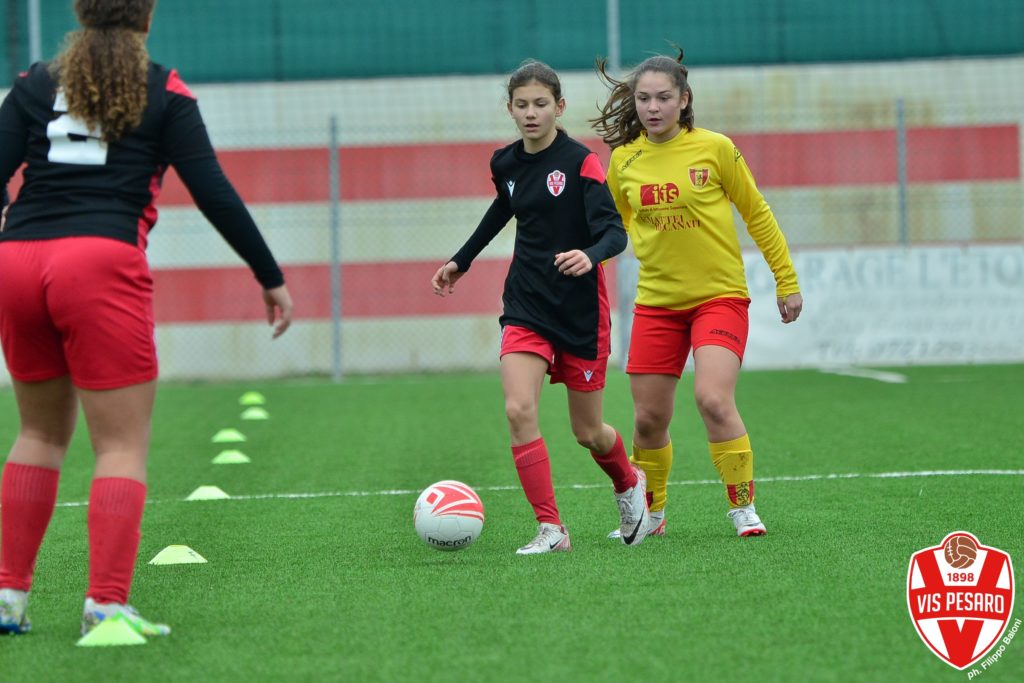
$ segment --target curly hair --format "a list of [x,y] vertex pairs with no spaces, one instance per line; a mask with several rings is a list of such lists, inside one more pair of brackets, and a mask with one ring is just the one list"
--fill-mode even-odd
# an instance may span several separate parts
[[69,113],[85,122],[91,129],[100,129],[103,141],[115,142],[141,123],[147,103],[147,77],[149,57],[145,44],[146,34],[156,0],[75,0],[74,8],[82,29],[67,34],[63,49],[54,62],[55,78],[66,99]]
[[693,94],[687,80],[688,68],[682,64],[684,55],[682,48],[678,48],[679,53],[676,58],[659,55],[648,58],[635,67],[626,80],[620,81],[613,78],[606,71],[607,61],[599,58],[596,63],[596,69],[601,79],[611,90],[607,101],[601,109],[601,115],[590,121],[606,143],[612,148],[624,145],[638,138],[644,128],[637,114],[634,96],[637,81],[642,74],[650,72],[663,73],[670,77],[681,92],[688,94],[688,104],[681,112],[678,123],[689,132],[694,126]]

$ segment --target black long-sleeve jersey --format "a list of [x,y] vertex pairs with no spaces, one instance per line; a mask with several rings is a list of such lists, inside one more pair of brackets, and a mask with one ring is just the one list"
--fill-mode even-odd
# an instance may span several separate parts
[[[472,236],[452,259],[463,272],[514,215],[517,220],[514,253],[504,285],[502,314],[498,323],[521,326],[539,333],[559,348],[585,359],[597,359],[601,301],[608,305],[600,263],[624,250],[627,243],[625,230],[605,181],[605,175],[596,154],[560,130],[552,144],[537,154],[526,153],[522,140],[496,151],[489,163],[497,194]],[[565,276],[554,264],[556,254],[576,249],[584,251],[595,267],[583,277]]]
[[154,204],[160,191],[163,176],[169,164],[173,165],[201,211],[249,266],[264,289],[284,284],[282,273],[251,216],[220,167],[194,97],[175,71],[151,62],[148,71],[148,101],[141,124],[117,141],[109,144],[77,118],[68,114],[63,94],[58,88],[47,63],[36,63],[18,78],[0,108],[0,187],[5,188],[15,171],[25,162],[24,183],[10,208],[0,240],[38,240],[72,236],[99,236],[112,238],[145,248],[157,216]]

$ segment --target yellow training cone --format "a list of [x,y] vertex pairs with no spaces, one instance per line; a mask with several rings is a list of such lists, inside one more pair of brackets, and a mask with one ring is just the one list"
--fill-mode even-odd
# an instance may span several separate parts
[[214,464],[241,464],[250,463],[251,459],[241,451],[235,450],[223,450],[210,461]]
[[242,420],[265,420],[269,419],[269,414],[264,408],[254,406],[248,408],[242,412],[241,417]]
[[245,406],[256,406],[265,405],[266,401],[264,396],[260,393],[255,391],[247,391],[239,398],[239,404]]
[[214,443],[222,443],[245,442],[246,438],[242,433],[235,429],[231,428],[220,429],[210,440]]
[[146,644],[147,640],[133,628],[120,613],[107,618],[78,640],[75,645],[85,647],[101,647]]
[[194,563],[205,563],[208,561],[200,555],[194,550],[184,545],[171,545],[159,552],[148,564],[160,565]]
[[227,499],[231,496],[217,486],[205,485],[207,486],[200,486],[185,499],[186,501]]

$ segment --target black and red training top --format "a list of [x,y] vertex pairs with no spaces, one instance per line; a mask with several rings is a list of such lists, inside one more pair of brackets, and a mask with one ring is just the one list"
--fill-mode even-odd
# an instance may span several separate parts
[[[606,286],[601,262],[622,252],[629,241],[605,180],[605,173],[596,154],[560,130],[551,145],[537,154],[526,153],[522,139],[495,152],[489,166],[497,195],[472,236],[452,259],[462,272],[468,270],[471,263],[514,215],[516,219],[516,236],[513,256],[504,285],[501,325],[516,325],[535,331],[558,347],[584,359],[596,359],[602,351],[598,343],[607,338],[610,326]],[[578,249],[584,251],[595,267],[583,277],[571,277],[560,273],[554,263],[556,254]]]
[[157,217],[155,205],[166,169],[172,164],[203,214],[250,267],[264,289],[283,285],[284,277],[251,216],[218,163],[195,98],[175,71],[151,62],[148,71],[148,100],[141,124],[117,141],[108,144],[76,117],[69,115],[49,63],[38,63],[19,76],[0,107],[0,181],[5,206],[7,201],[6,186],[17,169],[25,163],[24,182],[9,211],[0,240],[40,240],[74,236],[103,236],[145,248]]

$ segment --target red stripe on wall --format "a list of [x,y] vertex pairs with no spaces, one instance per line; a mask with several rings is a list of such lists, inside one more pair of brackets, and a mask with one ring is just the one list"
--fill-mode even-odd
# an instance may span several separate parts
[[[418,261],[342,264],[342,314],[346,319],[416,316],[487,315],[498,316],[502,309],[501,296],[509,259],[479,259],[456,285],[454,293],[443,297],[434,295],[429,281],[440,264],[436,261]],[[154,270],[156,323],[204,323],[266,320],[258,283],[245,267],[228,268],[176,269]],[[295,320],[322,320],[331,318],[331,286],[329,265],[296,265],[283,268],[289,289],[296,303]],[[606,278],[611,304],[615,305],[615,285],[614,268],[607,268]]]
[[[890,184],[898,182],[897,134],[894,130],[840,131],[816,133],[772,133],[732,136],[751,167],[760,187],[798,187]],[[910,183],[1011,180],[1020,178],[1020,151],[1019,128],[1015,125],[954,128],[917,128],[908,130],[906,142],[907,176]]]
[[[490,157],[501,142],[451,144],[447,143],[343,148],[340,152],[342,200],[349,201],[403,200],[493,196],[495,191],[488,172]],[[762,188],[892,184],[898,181],[897,134],[893,130],[742,134],[733,138],[745,156]],[[954,128],[918,128],[907,131],[908,180],[913,183],[999,180],[1020,178],[1020,143],[1017,125]],[[327,201],[329,192],[327,151],[322,149],[229,151],[221,155],[227,173],[248,201],[267,203]],[[165,200],[173,203],[189,203],[189,199],[175,177]],[[598,138],[584,140],[607,164],[608,150]]]
[[[441,315],[498,314],[501,310],[501,294],[508,261],[503,259],[477,261],[456,287],[454,293],[443,298],[433,294],[429,281],[440,263],[431,261],[344,264],[342,268],[342,315],[347,318]],[[154,271],[155,315],[158,323],[185,323],[227,321],[248,321],[266,319],[258,283],[247,268],[170,269]],[[284,270],[287,283],[296,305],[296,320],[329,319],[331,315],[331,278],[329,265],[288,265]]]
[[[341,198],[346,201],[368,201],[491,197],[495,191],[488,172],[490,155],[506,141],[471,143],[436,143],[387,146],[345,147],[340,150]],[[895,130],[866,130],[783,133],[738,134],[732,137],[747,160],[762,188],[881,185],[898,182],[897,139]],[[907,174],[910,183],[1015,180],[1020,178],[1020,135],[1018,125],[912,128],[907,131]],[[329,195],[328,153],[325,148],[225,150],[218,155],[227,174],[247,203],[327,202]],[[160,206],[190,205],[190,197],[173,171],[167,174]],[[598,138],[583,139],[607,164],[608,150]],[[20,184],[20,174],[11,183],[14,192]]]

